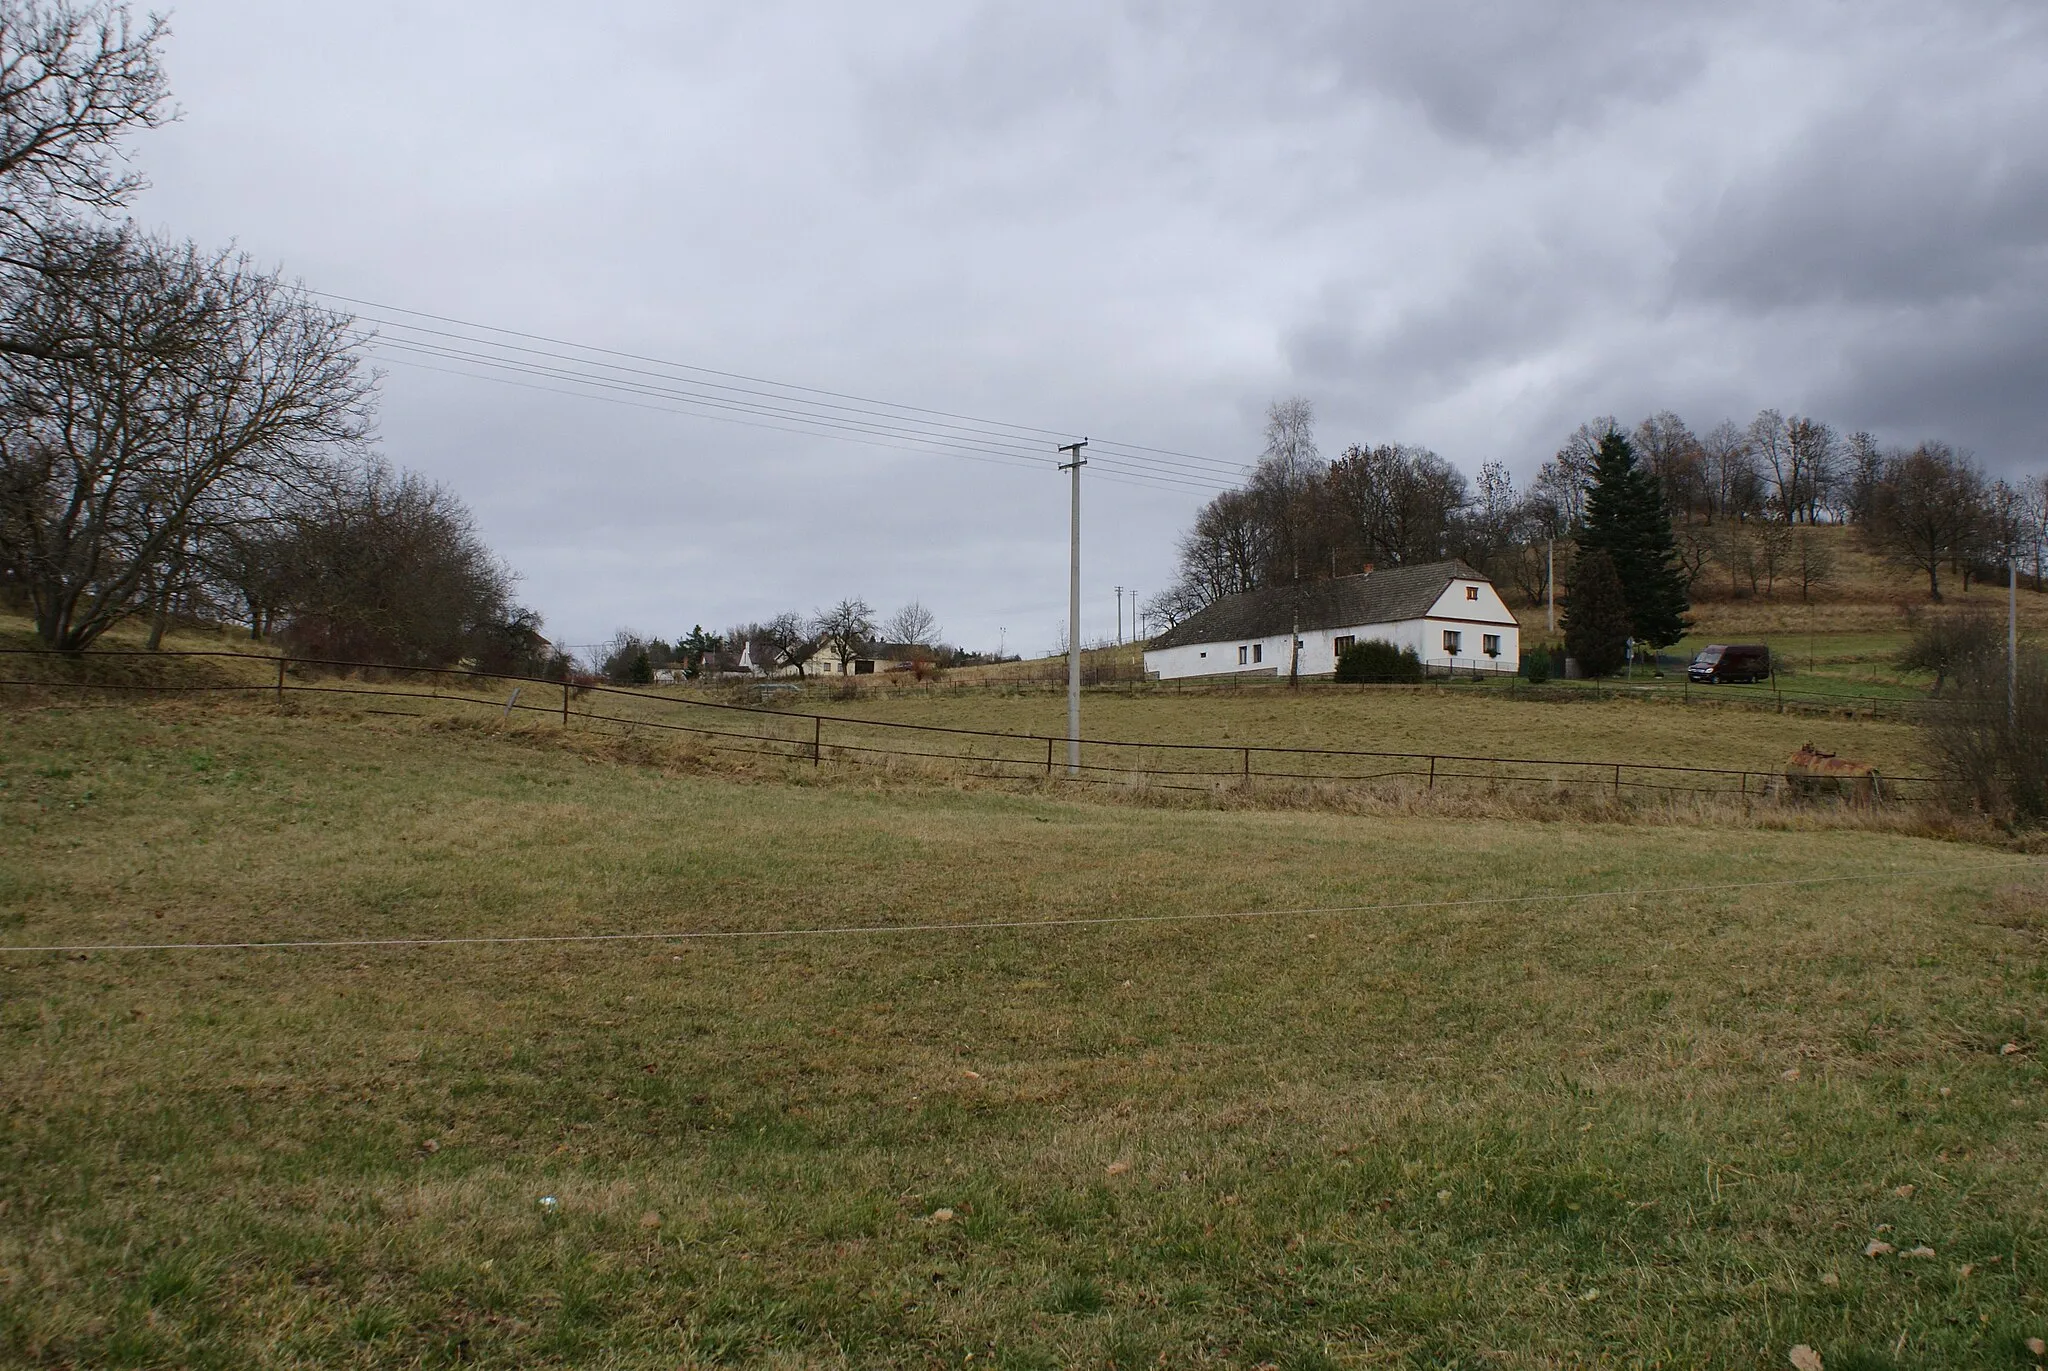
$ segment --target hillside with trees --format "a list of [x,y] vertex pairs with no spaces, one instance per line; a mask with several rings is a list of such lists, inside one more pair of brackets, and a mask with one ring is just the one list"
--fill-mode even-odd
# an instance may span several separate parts
[[[1669,579],[1658,581],[1665,608],[1636,605],[1646,641],[1673,642],[1674,607],[1682,600],[1715,619],[1777,605],[1940,603],[2017,565],[2024,587],[2040,591],[2048,561],[2048,473],[1993,478],[1970,454],[1940,440],[1888,447],[1866,431],[1842,432],[1823,420],[1766,409],[1745,425],[1726,420],[1700,434],[1672,412],[1658,412],[1630,427],[1604,416],[1579,426],[1521,489],[1502,461],[1485,461],[1474,480],[1430,449],[1404,444],[1350,444],[1334,460],[1321,459],[1308,402],[1296,398],[1271,407],[1264,449],[1244,484],[1204,504],[1179,544],[1175,582],[1146,605],[1151,626],[1174,624],[1224,596],[1263,587],[1354,574],[1364,568],[1460,557],[1488,573],[1519,610],[1541,609],[1554,554],[1561,606],[1580,547],[1606,545],[1624,586],[1640,585],[1640,568],[1614,540],[1652,540],[1668,551]],[[1628,447],[1635,470],[1625,532],[1597,501],[1603,452],[1613,464],[1618,439]],[[1649,514],[1651,495],[1662,497],[1661,522]]]

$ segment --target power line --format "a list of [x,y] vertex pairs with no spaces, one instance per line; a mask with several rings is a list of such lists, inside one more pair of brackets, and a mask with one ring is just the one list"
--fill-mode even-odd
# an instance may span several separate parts
[[[952,456],[1042,473],[1042,461],[1007,460],[996,456],[982,456],[953,447],[918,446],[845,434],[834,434],[737,417],[729,414],[710,413],[636,401],[619,396],[597,395],[425,363],[412,358],[386,355],[373,343],[369,349],[374,355],[401,366],[541,392],[666,413],[705,419],[809,437],[824,436],[872,447],[930,455]],[[1167,478],[1154,478],[1143,472],[1120,471],[1117,475],[1102,478],[1119,484],[1151,489],[1206,489],[1177,482],[1167,485]]]
[[[1001,436],[965,435],[881,420],[897,416],[858,417],[853,412],[820,414],[798,408],[699,392],[611,374],[548,365],[525,358],[507,358],[476,350],[366,334],[358,342],[380,357],[395,352],[460,362],[519,375],[536,376],[609,391],[666,399],[681,404],[717,412],[699,417],[716,417],[724,413],[754,414],[808,427],[781,431],[836,437],[849,433],[873,434],[925,444],[924,450],[952,454],[967,450],[1024,458],[1035,466],[1044,460],[1041,448]],[[1148,458],[1115,458],[1116,467],[1127,475],[1204,492],[1228,488],[1209,477],[1191,477],[1180,468]],[[610,395],[586,395],[582,397],[610,401]],[[669,412],[698,414],[696,408]],[[560,358],[565,361],[581,365],[577,358]],[[577,396],[583,392],[556,391]]]
[[[961,421],[983,428],[1007,429],[1041,438],[1067,436],[1064,431],[978,418],[953,412],[878,400],[874,398],[712,368],[513,329],[311,289],[308,293],[369,309],[427,319],[461,327],[665,367],[832,398]],[[1233,474],[1243,471],[1243,465],[1168,449],[1105,440],[1103,445],[1186,460]],[[385,321],[400,327],[419,329],[399,321]]]
[[[908,438],[949,454],[965,446],[1038,460],[1043,438],[1066,436],[1059,431],[884,400],[686,363],[316,290],[311,294],[378,312],[365,321],[397,332],[399,336],[375,338],[375,345],[522,374],[532,374],[602,390],[649,393],[686,405],[765,415],[824,430],[822,437],[869,430]],[[1163,448],[1103,440],[1099,455],[1125,475],[1206,491],[1227,489],[1241,478],[1246,465]],[[425,320],[491,336],[477,337],[412,321]],[[612,401],[608,394],[584,397]]]
[[1030,930],[1057,928],[1252,920],[1554,903],[1575,903],[1610,898],[1638,898],[1791,888],[1930,875],[1959,875],[2040,864],[2025,857],[1950,867],[1896,868],[1831,876],[1657,887],[1611,888],[1593,891],[1428,900],[1371,904],[1135,915],[1078,916],[1031,919],[822,926],[758,930],[681,930],[657,932],[461,936],[457,937],[325,939],[192,943],[155,943],[0,946],[0,952],[47,954],[255,950],[303,950],[668,941],[674,942]]

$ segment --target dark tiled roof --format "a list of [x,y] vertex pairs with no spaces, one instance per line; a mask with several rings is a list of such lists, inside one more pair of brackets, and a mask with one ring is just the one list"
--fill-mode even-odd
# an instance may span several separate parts
[[[1424,617],[1453,580],[1489,581],[1482,573],[1459,560],[1450,560],[1417,565],[1389,567],[1358,575],[1302,584],[1298,589],[1301,628],[1308,630],[1399,622]],[[1226,597],[1151,640],[1147,647],[1158,649],[1201,643],[1245,640],[1287,635],[1295,619],[1296,587],[1282,585]]]

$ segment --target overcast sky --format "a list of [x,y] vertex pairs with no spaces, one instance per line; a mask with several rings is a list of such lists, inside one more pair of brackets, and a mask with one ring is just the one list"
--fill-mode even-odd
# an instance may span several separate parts
[[[1593,3],[1236,4],[548,5],[184,0],[166,61],[184,120],[136,141],[145,225],[244,249],[325,291],[582,343],[1049,430],[1043,471],[859,446],[385,363],[380,432],[387,455],[455,487],[561,642],[590,643],[625,625],[666,636],[860,595],[885,612],[917,597],[966,645],[1044,651],[1066,617],[1067,495],[1051,432],[1142,444],[1235,464],[1255,457],[1264,406],[1283,394],[1313,399],[1327,455],[1355,441],[1423,443],[1470,471],[1499,458],[1525,479],[1583,419],[1672,408],[1699,429],[1770,406],[1904,441],[1939,435],[1973,449],[1993,471],[2041,470],[2048,442],[2048,7],[2037,3]],[[1096,482],[1085,491],[1084,638],[1114,633],[1113,585],[1160,590],[1200,492]]]

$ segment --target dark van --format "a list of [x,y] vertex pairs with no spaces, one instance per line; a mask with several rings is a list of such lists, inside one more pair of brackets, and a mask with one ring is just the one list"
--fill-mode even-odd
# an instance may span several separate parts
[[1769,648],[1763,645],[1709,645],[1688,667],[1688,676],[1691,681],[1703,683],[1751,683],[1765,681],[1772,675]]

